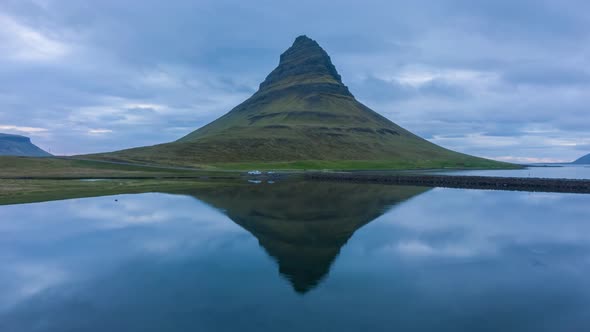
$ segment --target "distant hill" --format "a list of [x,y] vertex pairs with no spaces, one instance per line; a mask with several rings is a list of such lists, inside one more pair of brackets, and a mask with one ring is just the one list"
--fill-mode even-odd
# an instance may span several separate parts
[[590,154],[586,154],[588,155],[582,156],[582,157],[578,159],[571,163],[576,164],[590,164]]
[[223,116],[175,142],[85,157],[106,160],[193,166],[208,165],[235,168],[259,167],[364,169],[381,168],[462,167],[506,168],[514,165],[474,157],[448,150],[427,141],[406,130],[357,101],[345,85],[328,55],[317,42],[305,36],[299,36],[292,46],[281,55],[279,65],[266,78],[254,95]]
[[31,142],[30,138],[24,136],[7,134],[0,133],[0,156],[21,156],[42,157],[46,157],[51,156],[51,154],[41,149],[35,145]]

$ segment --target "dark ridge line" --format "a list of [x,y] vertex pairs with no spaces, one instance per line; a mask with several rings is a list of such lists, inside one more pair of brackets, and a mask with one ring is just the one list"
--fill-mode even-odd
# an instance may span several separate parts
[[452,188],[471,189],[479,189],[513,191],[542,192],[569,193],[590,194],[590,180],[576,179],[527,178],[509,177],[463,176],[431,175],[376,175],[341,173],[308,173],[303,177],[308,180],[370,183],[419,186]]

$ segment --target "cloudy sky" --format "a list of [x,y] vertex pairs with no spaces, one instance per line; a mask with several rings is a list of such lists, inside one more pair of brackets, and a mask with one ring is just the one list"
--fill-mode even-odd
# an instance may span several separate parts
[[277,65],[279,56],[300,33],[315,39],[326,49],[356,98],[395,122],[440,145],[463,152],[508,161],[570,161],[590,151],[590,2],[583,0],[408,1],[232,0],[98,0],[1,0],[0,11],[0,132],[23,134],[54,154],[75,154],[108,151],[174,140],[218,117],[252,94],[267,74]]

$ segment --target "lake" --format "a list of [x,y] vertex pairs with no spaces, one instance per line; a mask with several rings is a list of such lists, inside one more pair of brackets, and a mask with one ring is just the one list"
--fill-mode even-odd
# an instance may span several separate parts
[[581,179],[590,179],[590,165],[553,164],[555,165],[537,166],[529,166],[522,169],[508,170],[460,170],[426,171],[430,173],[450,175],[484,176],[517,177],[556,178]]
[[29,204],[0,206],[0,332],[48,331],[467,331],[586,331],[590,323],[590,195],[472,190],[357,184],[281,181],[271,184],[220,185],[179,192],[108,196]]

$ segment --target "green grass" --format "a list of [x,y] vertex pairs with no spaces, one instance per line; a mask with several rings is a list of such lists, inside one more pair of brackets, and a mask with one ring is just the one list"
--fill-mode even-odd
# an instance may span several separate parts
[[233,163],[215,164],[210,166],[222,170],[252,170],[256,169],[261,170],[291,170],[295,171],[306,170],[329,170],[338,171],[361,170],[400,170],[423,169],[516,169],[521,168],[521,166],[505,163],[488,162],[484,160],[477,162],[469,160],[462,162],[450,161],[446,162],[442,161],[425,161],[413,162],[391,161],[370,161],[354,160],[334,161],[311,160],[307,161],[281,162],[257,163]]
[[160,178],[183,177],[218,176],[228,176],[227,172],[217,172],[156,167],[137,165],[130,165],[111,163],[98,161],[80,160],[64,158],[4,157],[0,157],[0,178],[6,179],[25,178],[54,178],[58,179],[77,178]]
[[[35,202],[128,193],[154,192],[180,190],[218,183],[230,182],[238,178],[236,173],[225,171],[195,171],[142,166],[116,164],[102,162],[56,158],[6,157],[0,157],[0,204],[10,204]],[[82,181],[78,179],[106,179],[99,181]]]
[[435,168],[519,168],[515,165],[488,160],[459,153],[440,147],[409,132],[367,108],[351,97],[293,91],[265,98],[261,101],[249,100],[221,118],[175,142],[108,153],[84,156],[90,159],[172,166],[184,166],[207,169],[245,169],[254,168],[277,169],[398,169]]
[[115,179],[98,181],[66,180],[41,180],[37,179],[31,180],[11,179],[13,180],[2,180],[0,187],[0,205],[39,202],[77,198],[136,193],[161,192],[171,192],[180,193],[193,190],[197,188],[209,186],[216,186],[223,183],[231,183],[231,180],[220,181],[188,180],[124,179]]
[[[428,162],[417,164],[397,163],[389,161],[307,161],[268,163],[226,163],[210,165],[210,170],[192,171],[86,161],[51,158],[27,158],[1,157],[0,165],[0,205],[36,202],[74,198],[133,193],[156,192],[178,192],[189,191],[199,188],[229,184],[243,183],[238,172],[252,169],[271,170],[350,170],[354,169],[375,170],[388,170],[418,168],[474,167],[489,168],[497,165],[485,165],[485,160],[480,164],[448,164],[437,162]],[[83,178],[99,178],[106,179],[99,181],[78,181]]]

